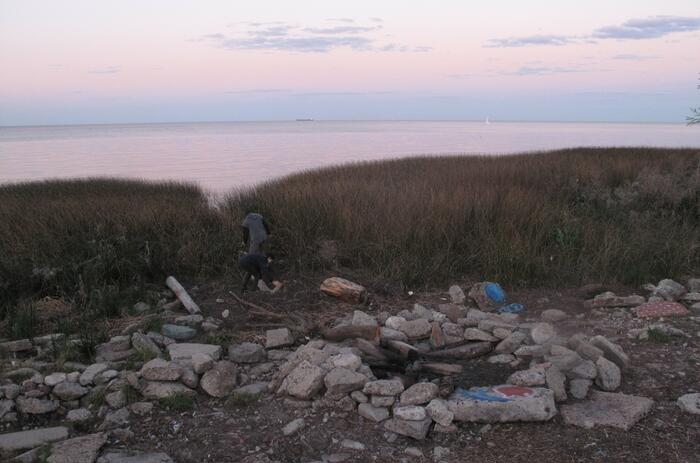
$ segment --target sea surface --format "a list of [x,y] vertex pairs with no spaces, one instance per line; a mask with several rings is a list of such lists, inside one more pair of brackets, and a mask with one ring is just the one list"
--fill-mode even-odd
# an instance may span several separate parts
[[56,178],[115,176],[156,180],[165,179],[195,181],[210,191],[219,193],[276,178],[304,170],[343,163],[421,155],[458,154],[501,154],[584,146],[643,146],[700,148],[700,127],[689,127],[683,124],[579,123],[466,122],[454,121],[370,121],[364,122],[324,121],[256,122],[88,125],[25,127],[0,127],[0,183]]

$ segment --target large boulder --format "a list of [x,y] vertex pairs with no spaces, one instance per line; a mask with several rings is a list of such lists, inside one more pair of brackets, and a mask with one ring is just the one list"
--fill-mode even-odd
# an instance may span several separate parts
[[552,418],[557,412],[553,390],[542,388],[535,388],[507,385],[483,388],[476,391],[470,391],[465,395],[456,392],[448,402],[448,408],[454,415],[454,421],[482,422],[486,423],[530,421],[546,421]]
[[200,383],[203,390],[211,396],[220,398],[229,395],[235,387],[237,382],[237,372],[235,364],[227,361],[220,361],[215,364],[213,368],[206,372],[202,377]]

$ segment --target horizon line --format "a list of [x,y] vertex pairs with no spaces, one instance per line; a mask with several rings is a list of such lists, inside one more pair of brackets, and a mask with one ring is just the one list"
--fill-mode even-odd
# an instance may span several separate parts
[[[235,120],[169,121],[129,122],[125,121],[119,122],[89,122],[34,124],[12,124],[8,125],[0,124],[0,129],[13,128],[33,128],[56,127],[133,125],[164,125],[187,124],[214,124],[237,123],[295,123],[304,124],[338,122],[458,122],[485,123],[485,119],[408,119],[320,119],[310,118],[310,120],[284,119],[240,120]],[[493,119],[487,115],[490,124],[507,123],[548,123],[615,124],[679,124],[688,125],[686,121],[674,121],[664,120],[654,121],[628,120],[624,121],[614,120],[534,120],[512,119]]]

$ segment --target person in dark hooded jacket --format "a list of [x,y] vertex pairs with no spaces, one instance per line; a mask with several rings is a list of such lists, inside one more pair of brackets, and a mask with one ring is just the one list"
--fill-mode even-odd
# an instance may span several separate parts
[[264,245],[271,233],[269,225],[262,215],[254,212],[250,212],[246,216],[241,225],[243,232],[243,242],[249,246],[248,253],[251,254],[258,254],[263,255],[263,251]]

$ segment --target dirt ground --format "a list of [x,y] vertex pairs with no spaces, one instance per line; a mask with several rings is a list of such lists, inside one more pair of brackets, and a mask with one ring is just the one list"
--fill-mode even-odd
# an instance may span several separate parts
[[[623,309],[592,310],[583,306],[584,298],[579,289],[530,289],[508,291],[509,301],[525,304],[521,321],[538,321],[544,309],[561,309],[571,317],[555,324],[560,334],[584,333],[589,335],[602,334],[620,344],[630,356],[632,364],[623,374],[621,392],[653,398],[655,404],[653,411],[627,432],[612,428],[585,429],[564,425],[559,414],[547,423],[479,424],[458,424],[458,431],[450,434],[431,432],[423,442],[386,433],[381,426],[363,419],[356,413],[322,406],[297,410],[285,404],[283,398],[271,396],[246,405],[235,405],[199,394],[192,410],[176,413],[157,406],[149,416],[131,419],[132,438],[124,442],[112,442],[109,448],[167,452],[176,462],[301,462],[326,461],[371,462],[426,461],[531,462],[700,462],[700,416],[682,412],[675,403],[680,395],[700,391],[700,316],[663,320],[687,334],[661,343],[628,339],[626,335],[630,329],[649,325]],[[232,282],[200,284],[192,293],[206,316],[220,317],[226,308],[231,313],[214,337],[203,335],[200,342],[219,342],[224,345],[245,340],[264,342],[265,330],[274,327],[275,320],[249,316],[249,308],[236,302],[229,292],[236,289]],[[288,281],[285,289],[281,294],[246,293],[244,299],[277,312],[294,312],[317,322],[345,315],[358,307],[343,303],[320,294],[318,287],[323,276]],[[384,311],[392,313],[412,308],[413,303],[438,304],[447,301],[446,291],[407,293],[387,285],[367,284],[372,303],[359,308],[369,313]],[[489,365],[484,359],[472,361],[463,386],[490,385],[505,381],[512,371],[507,367]],[[281,428],[296,418],[304,418],[305,426],[294,435],[284,436]],[[365,450],[347,450],[340,445],[345,438],[364,444]],[[646,294],[642,289],[614,287],[616,294]],[[419,448],[425,457],[408,456],[406,447]],[[468,287],[470,282],[456,281],[463,287]],[[443,454],[433,459],[435,451]]]
[[[269,398],[247,405],[227,405],[222,401],[198,397],[195,410],[175,414],[159,409],[148,418],[135,420],[132,427],[135,437],[127,443],[129,448],[148,450],[163,449],[179,462],[220,462],[257,461],[306,462],[324,460],[362,462],[433,461],[435,447],[450,449],[435,461],[525,462],[535,460],[539,462],[700,462],[700,417],[682,412],[674,402],[680,395],[700,391],[700,320],[687,317],[664,320],[688,334],[663,343],[627,339],[627,330],[647,325],[624,309],[591,310],[584,307],[584,299],[577,289],[532,289],[509,293],[509,300],[523,303],[526,309],[522,316],[524,320],[538,320],[542,310],[554,308],[567,312],[571,317],[555,325],[560,333],[602,334],[621,344],[631,358],[632,366],[623,373],[621,392],[649,397],[655,400],[654,411],[627,432],[611,428],[585,429],[564,425],[559,415],[547,423],[523,423],[486,426],[482,424],[459,424],[458,432],[450,434],[431,433],[424,442],[401,436],[392,436],[356,413],[327,408],[294,409],[285,405],[282,398]],[[314,320],[330,319],[349,312],[356,308],[321,295],[317,290],[320,278],[289,281],[283,294],[248,293],[246,300],[282,311],[292,311]],[[196,296],[205,314],[218,317],[225,308],[232,312],[220,333],[235,341],[248,340],[262,341],[268,320],[248,317],[248,309],[236,303],[229,293],[234,288],[224,283],[200,286]],[[408,294],[391,288],[368,285],[373,301],[362,309],[369,313],[410,309],[415,302],[431,304],[446,302],[445,292]],[[499,374],[483,360],[476,360],[471,371],[482,372],[485,385],[493,384]],[[306,424],[296,435],[282,436],[284,425],[301,416]],[[344,449],[340,444],[345,438],[365,444],[362,451]],[[405,454],[406,447],[417,447],[426,456],[421,459]],[[634,288],[611,288],[619,294],[633,294]],[[506,367],[499,367],[502,382],[512,372]]]

